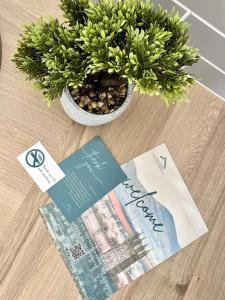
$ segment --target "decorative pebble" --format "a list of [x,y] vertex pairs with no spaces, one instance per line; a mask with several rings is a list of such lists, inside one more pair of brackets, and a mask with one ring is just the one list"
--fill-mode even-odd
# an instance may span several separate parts
[[97,103],[94,101],[92,101],[91,104],[92,108],[96,108],[97,107]]
[[124,87],[121,91],[121,95],[126,95],[127,91],[126,87],[125,89]]
[[76,96],[77,96],[78,92],[78,90],[76,89],[74,89],[70,92],[73,97]]
[[98,106],[100,109],[103,105],[104,107],[104,102],[99,101],[98,104]]
[[125,100],[127,95],[127,83],[124,83],[115,85],[115,81],[113,86],[105,85],[100,86],[98,80],[93,79],[92,82],[85,85],[78,89],[74,89],[70,91],[71,94],[75,102],[83,109],[91,113],[101,115],[111,113],[120,107]]
[[81,96],[80,99],[81,102],[85,102],[85,100],[86,96]]
[[89,95],[90,98],[93,98],[97,96],[97,93],[95,91],[91,90],[88,95]]
[[87,96],[86,96],[84,101],[85,105],[88,105],[91,101],[91,99]]

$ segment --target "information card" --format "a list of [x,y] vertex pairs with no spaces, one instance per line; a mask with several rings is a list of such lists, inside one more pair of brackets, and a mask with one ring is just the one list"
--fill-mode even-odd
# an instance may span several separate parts
[[114,188],[127,178],[127,177],[108,149],[99,137],[96,137],[76,152],[59,164],[60,169],[64,172],[65,177],[47,191],[49,195],[53,200],[64,216],[69,222],[72,222],[80,216],[85,211],[92,206],[99,200]]

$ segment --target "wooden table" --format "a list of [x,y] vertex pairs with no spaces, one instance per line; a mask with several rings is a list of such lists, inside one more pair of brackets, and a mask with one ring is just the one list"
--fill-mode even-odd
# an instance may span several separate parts
[[80,299],[72,280],[57,251],[38,213],[38,209],[47,201],[47,195],[40,192],[16,160],[17,155],[40,139],[56,160],[60,161],[96,135],[100,135],[112,151],[119,163],[123,163],[134,157],[163,142],[166,143],[191,192],[204,219],[209,228],[209,233],[184,249],[179,253],[123,289],[110,299],[116,300],[191,299],[225,300],[225,138],[225,104],[200,86],[193,87],[189,92],[189,103],[168,108],[157,98],[135,94],[134,100],[126,113],[113,123],[101,127],[89,128],[75,124],[64,114],[58,102],[49,109],[41,100],[41,95],[33,89],[31,84],[24,81],[24,76],[15,70],[10,58],[15,49],[21,24],[35,20],[40,16],[52,13],[59,17],[60,13],[55,0],[39,0],[8,0],[1,3],[0,22],[3,45],[3,58],[0,80],[1,105],[0,110],[1,138],[0,157],[1,169],[0,194],[0,299],[45,300],[53,299],[57,300]]

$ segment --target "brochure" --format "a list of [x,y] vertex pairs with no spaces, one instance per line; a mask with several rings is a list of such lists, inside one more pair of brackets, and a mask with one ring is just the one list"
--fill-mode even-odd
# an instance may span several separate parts
[[96,137],[77,151],[60,163],[59,166],[65,175],[66,176],[54,185],[47,191],[50,197],[51,197],[67,220],[69,222],[75,221],[80,215],[124,180],[127,178],[125,174],[108,149],[101,139],[100,137]]
[[119,289],[140,276],[173,255],[199,237],[207,232],[207,228],[181,176],[165,144],[163,144],[130,161],[121,167],[127,176],[125,180],[81,215],[75,222],[69,223],[54,203],[50,203],[41,209],[42,216],[70,273],[78,288],[83,299],[94,300],[104,300]]

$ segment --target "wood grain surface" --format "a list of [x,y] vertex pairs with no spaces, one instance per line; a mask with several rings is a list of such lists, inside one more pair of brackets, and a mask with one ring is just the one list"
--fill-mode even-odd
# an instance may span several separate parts
[[34,91],[30,82],[25,82],[22,74],[18,72],[10,61],[10,57],[15,50],[22,24],[37,20],[39,16],[53,14],[59,16],[58,1],[52,0],[1,0],[0,25],[3,47],[2,68],[0,72],[0,126],[1,131],[0,166],[0,299],[45,300],[80,300],[78,292],[38,213],[38,208],[48,201],[47,196],[38,189],[16,160],[16,156],[36,142],[40,140],[58,162],[69,155],[96,135],[100,135],[114,154],[119,163],[123,163],[165,141],[209,229],[209,233],[182,250],[176,255],[113,295],[112,300],[151,300],[155,299],[214,300],[225,300],[225,103],[220,100],[200,86],[193,87],[189,92],[189,103],[167,108],[159,98],[136,94],[131,105],[124,115],[110,124],[93,128],[81,126],[72,122],[63,112],[58,101],[50,109],[41,101],[42,97],[38,92]]

